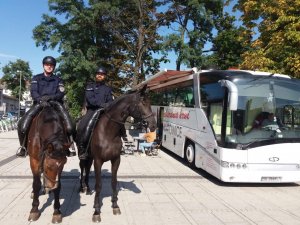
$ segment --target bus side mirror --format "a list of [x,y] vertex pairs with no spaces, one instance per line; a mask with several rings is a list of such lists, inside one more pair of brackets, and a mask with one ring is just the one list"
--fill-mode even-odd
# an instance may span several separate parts
[[227,87],[229,91],[228,96],[228,105],[230,110],[235,111],[237,110],[238,98],[238,90],[235,84],[232,82],[228,80],[221,80],[218,82],[222,85],[221,86]]

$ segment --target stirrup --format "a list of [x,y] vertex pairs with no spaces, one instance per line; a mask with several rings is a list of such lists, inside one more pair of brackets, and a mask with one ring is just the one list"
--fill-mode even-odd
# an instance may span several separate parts
[[27,155],[28,154],[27,149],[23,146],[22,146],[18,148],[16,155],[16,157],[20,157],[25,158]]
[[76,156],[76,151],[71,150],[73,151],[70,150],[70,149],[68,149],[67,156],[70,157]]

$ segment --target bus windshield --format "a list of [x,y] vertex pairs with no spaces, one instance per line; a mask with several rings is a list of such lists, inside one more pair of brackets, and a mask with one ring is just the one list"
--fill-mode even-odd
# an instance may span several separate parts
[[237,80],[233,81],[236,85],[238,89],[238,109],[234,111],[227,110],[226,127],[226,132],[225,139],[226,145],[235,145],[243,149],[275,143],[294,142],[300,142],[300,84],[298,80],[282,79],[274,77],[263,77],[257,79]]

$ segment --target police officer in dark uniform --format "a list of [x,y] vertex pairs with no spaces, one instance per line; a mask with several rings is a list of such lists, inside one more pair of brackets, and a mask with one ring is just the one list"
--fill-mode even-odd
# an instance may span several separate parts
[[[71,119],[69,115],[66,111],[63,106],[64,89],[64,85],[61,79],[53,74],[56,64],[56,60],[51,56],[46,56],[42,61],[44,72],[33,77],[30,90],[31,96],[33,100],[33,105],[29,111],[19,120],[18,125],[18,134],[21,147],[19,149],[17,153],[17,157],[25,157],[27,153],[27,134],[29,130],[32,120],[43,107],[49,104],[55,108],[61,115],[64,119],[67,131],[71,138],[74,131],[74,127],[72,123]],[[76,155],[75,150],[69,155]]]
[[88,155],[87,151],[92,131],[99,116],[101,109],[107,106],[111,102],[113,101],[112,88],[105,84],[105,80],[107,73],[106,68],[100,67],[96,70],[95,82],[91,82],[87,84],[85,92],[85,100],[87,111],[85,115],[81,119],[78,124],[77,128],[76,141],[78,152],[79,159],[86,159]]

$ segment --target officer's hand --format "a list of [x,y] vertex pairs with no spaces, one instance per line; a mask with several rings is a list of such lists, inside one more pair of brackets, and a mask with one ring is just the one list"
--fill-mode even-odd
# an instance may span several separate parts
[[46,101],[41,101],[40,104],[42,107],[50,106],[50,104]]
[[41,102],[47,102],[51,100],[51,96],[42,96],[41,98]]

